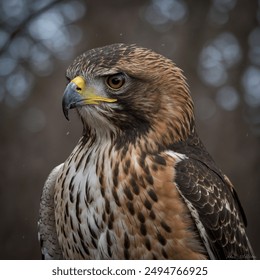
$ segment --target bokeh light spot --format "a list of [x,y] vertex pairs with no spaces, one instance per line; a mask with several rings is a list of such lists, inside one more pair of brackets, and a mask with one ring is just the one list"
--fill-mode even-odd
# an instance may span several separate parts
[[239,96],[235,88],[230,86],[224,86],[217,91],[216,97],[216,101],[219,106],[225,110],[230,111],[236,109],[239,103]]

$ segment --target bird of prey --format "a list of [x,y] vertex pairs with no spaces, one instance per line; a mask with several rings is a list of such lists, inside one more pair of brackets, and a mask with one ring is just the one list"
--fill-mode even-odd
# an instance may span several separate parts
[[65,117],[69,120],[68,111],[74,108],[78,114],[83,126],[83,133],[78,143],[68,158],[51,172],[44,186],[40,205],[39,234],[43,258],[48,259],[253,259],[254,255],[245,231],[246,218],[235,190],[227,176],[220,170],[204,147],[195,130],[193,103],[185,78],[181,70],[169,59],[148,49],[134,45],[115,44],[90,50],[77,57],[66,72],[68,83],[63,96],[62,105]]

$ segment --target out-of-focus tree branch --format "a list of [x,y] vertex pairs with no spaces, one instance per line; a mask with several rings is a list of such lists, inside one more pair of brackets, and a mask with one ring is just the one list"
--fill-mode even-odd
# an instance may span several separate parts
[[[35,11],[35,12],[30,14],[17,26],[12,30],[5,30],[6,31],[7,31],[9,36],[8,37],[6,41],[0,50],[0,54],[1,56],[4,52],[5,53],[9,46],[16,36],[24,32],[24,31],[30,22],[40,15],[47,11],[51,9],[56,5],[65,1],[60,0],[56,0],[54,1],[49,3],[45,6],[40,9]],[[2,22],[4,21],[0,22],[0,26],[4,27],[6,27],[6,29],[8,29],[8,22]]]

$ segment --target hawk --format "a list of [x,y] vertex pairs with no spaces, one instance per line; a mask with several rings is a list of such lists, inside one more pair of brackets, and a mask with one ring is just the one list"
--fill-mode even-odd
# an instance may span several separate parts
[[43,258],[48,259],[253,259],[254,255],[245,231],[246,218],[235,190],[226,175],[220,170],[204,147],[195,130],[193,104],[185,78],[181,70],[169,59],[148,49],[134,45],[115,44],[90,50],[77,57],[67,71],[68,84],[64,93],[62,104],[64,114],[67,119],[69,110],[74,108],[78,114],[83,126],[83,133],[78,143],[66,161],[55,168],[50,174],[44,186],[40,205],[39,234]]

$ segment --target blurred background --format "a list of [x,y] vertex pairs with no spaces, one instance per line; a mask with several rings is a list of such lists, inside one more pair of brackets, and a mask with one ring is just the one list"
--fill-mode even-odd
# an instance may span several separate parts
[[66,83],[65,70],[75,57],[88,49],[117,42],[133,43],[150,48],[170,58],[183,70],[188,80],[195,105],[197,128],[202,140],[217,163],[230,178],[237,190],[248,218],[248,234],[256,254],[260,257],[260,188],[260,18],[260,1],[226,0],[109,0],[82,1],[77,0],[50,1],[32,0],[1,0],[0,5],[0,174],[0,259],[37,259],[41,258],[37,235],[37,225],[39,202],[44,182],[52,168],[65,160],[76,144],[81,134],[81,126],[75,114],[71,113],[71,121],[67,122],[62,113],[61,100]]

